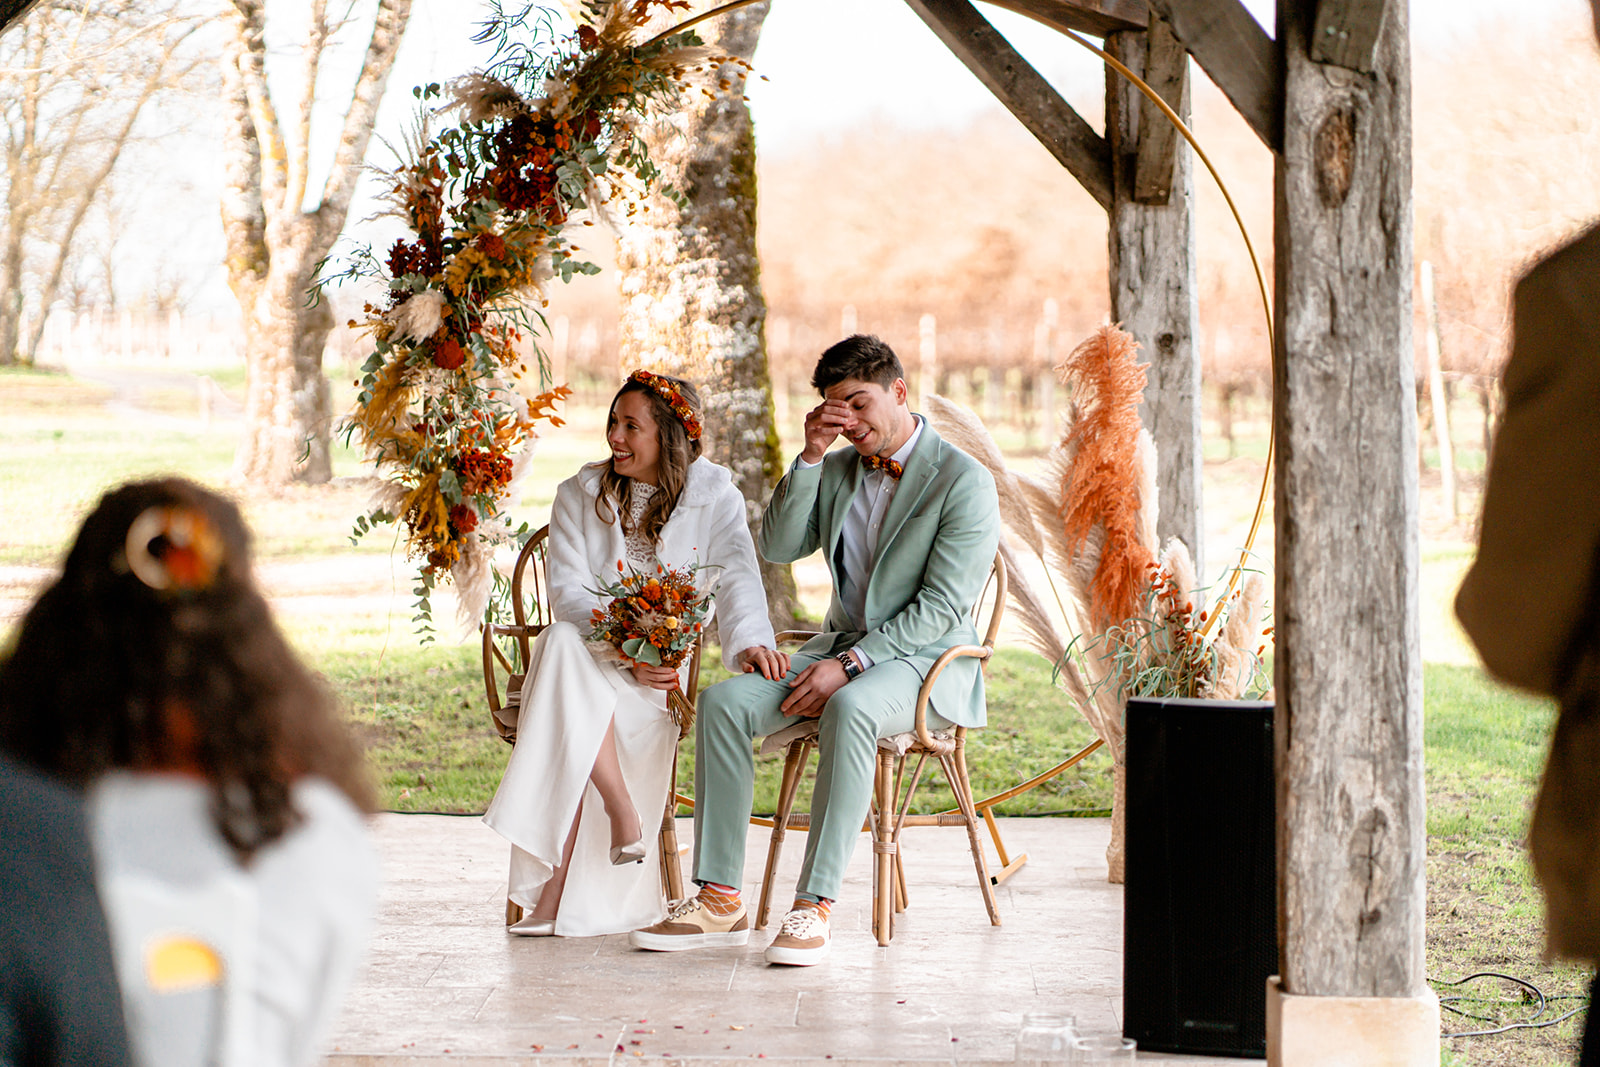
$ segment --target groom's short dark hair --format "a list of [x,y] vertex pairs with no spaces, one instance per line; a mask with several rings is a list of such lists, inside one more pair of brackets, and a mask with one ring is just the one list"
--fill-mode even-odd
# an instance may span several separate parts
[[885,389],[890,388],[896,379],[904,379],[905,372],[900,360],[891,348],[875,335],[855,334],[833,345],[822,354],[812,375],[812,385],[821,394],[839,382],[851,379],[876,384]]

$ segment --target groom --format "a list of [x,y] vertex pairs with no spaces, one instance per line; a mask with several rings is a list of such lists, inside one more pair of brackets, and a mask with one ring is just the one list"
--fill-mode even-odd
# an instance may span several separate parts
[[[999,536],[998,500],[991,474],[909,411],[904,369],[894,352],[875,336],[854,335],[824,351],[811,379],[824,401],[806,416],[804,449],[775,490],[765,513],[758,549],[771,562],[791,563],[823,548],[833,577],[833,592],[823,632],[797,651],[782,681],[747,672],[708,689],[699,698],[696,751],[695,876],[701,890],[655,926],[630,934],[634,947],[662,951],[748,943],[750,922],[740,892],[754,777],[751,739],[778,731],[802,718],[819,718],[819,761],[805,855],[794,904],[764,956],[769,963],[807,965],[822,961],[829,949],[829,911],[870,807],[878,738],[912,730],[920,682],[946,648],[979,641],[968,614],[989,575]],[[985,713],[983,678],[976,659],[957,658],[935,683],[928,720],[930,728],[983,725]],[[853,447],[826,452],[840,435]]]

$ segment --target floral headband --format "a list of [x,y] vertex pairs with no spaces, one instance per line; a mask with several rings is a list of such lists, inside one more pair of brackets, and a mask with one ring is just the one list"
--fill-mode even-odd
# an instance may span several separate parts
[[667,404],[683,424],[689,439],[696,440],[702,436],[702,425],[691,406],[673,382],[669,379],[645,370],[641,369],[632,373],[627,381],[638,383],[648,388]]
[[144,584],[157,591],[193,592],[208,588],[217,576],[224,553],[223,539],[205,514],[193,507],[149,507],[135,518],[126,535],[122,562]]

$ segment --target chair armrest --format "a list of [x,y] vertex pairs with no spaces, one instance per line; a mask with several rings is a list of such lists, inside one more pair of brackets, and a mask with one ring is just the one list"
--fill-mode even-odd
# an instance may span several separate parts
[[930,748],[935,747],[935,742],[927,727],[926,718],[928,705],[934,683],[947,665],[958,658],[974,658],[986,661],[993,655],[993,648],[983,645],[958,645],[948,649],[939,656],[923,681],[918,694],[915,712],[915,731],[919,743]]
[[794,641],[804,641],[816,636],[820,631],[792,629],[778,632],[775,636],[776,643],[780,645]]

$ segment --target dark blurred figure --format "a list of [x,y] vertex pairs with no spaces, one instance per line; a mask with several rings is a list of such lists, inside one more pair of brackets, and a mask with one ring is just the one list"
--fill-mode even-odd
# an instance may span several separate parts
[[376,858],[361,815],[370,802],[360,752],[339,721],[330,694],[294,655],[254,582],[246,526],[235,505],[192,482],[174,478],[128,484],[106,494],[83,524],[58,578],[30,608],[0,669],[0,748],[87,791],[88,830],[134,1061],[146,1067],[248,1063],[260,1067],[311,1064],[367,944],[376,892]]
[[[1503,375],[1505,410],[1494,441],[1484,499],[1478,554],[1459,592],[1455,610],[1491,673],[1503,681],[1557,699],[1560,710],[1528,837],[1534,868],[1545,895],[1547,946],[1552,955],[1587,961],[1600,961],[1600,226],[1542,260],[1521,279],[1514,294],[1514,345]],[[1579,1064],[1600,1067],[1600,1024],[1591,1005]],[[1599,36],[1600,0],[1591,0]]]
[[81,797],[0,755],[0,957],[0,1064],[22,1067],[89,1064],[120,1067],[130,1060],[106,926],[95,890]]

